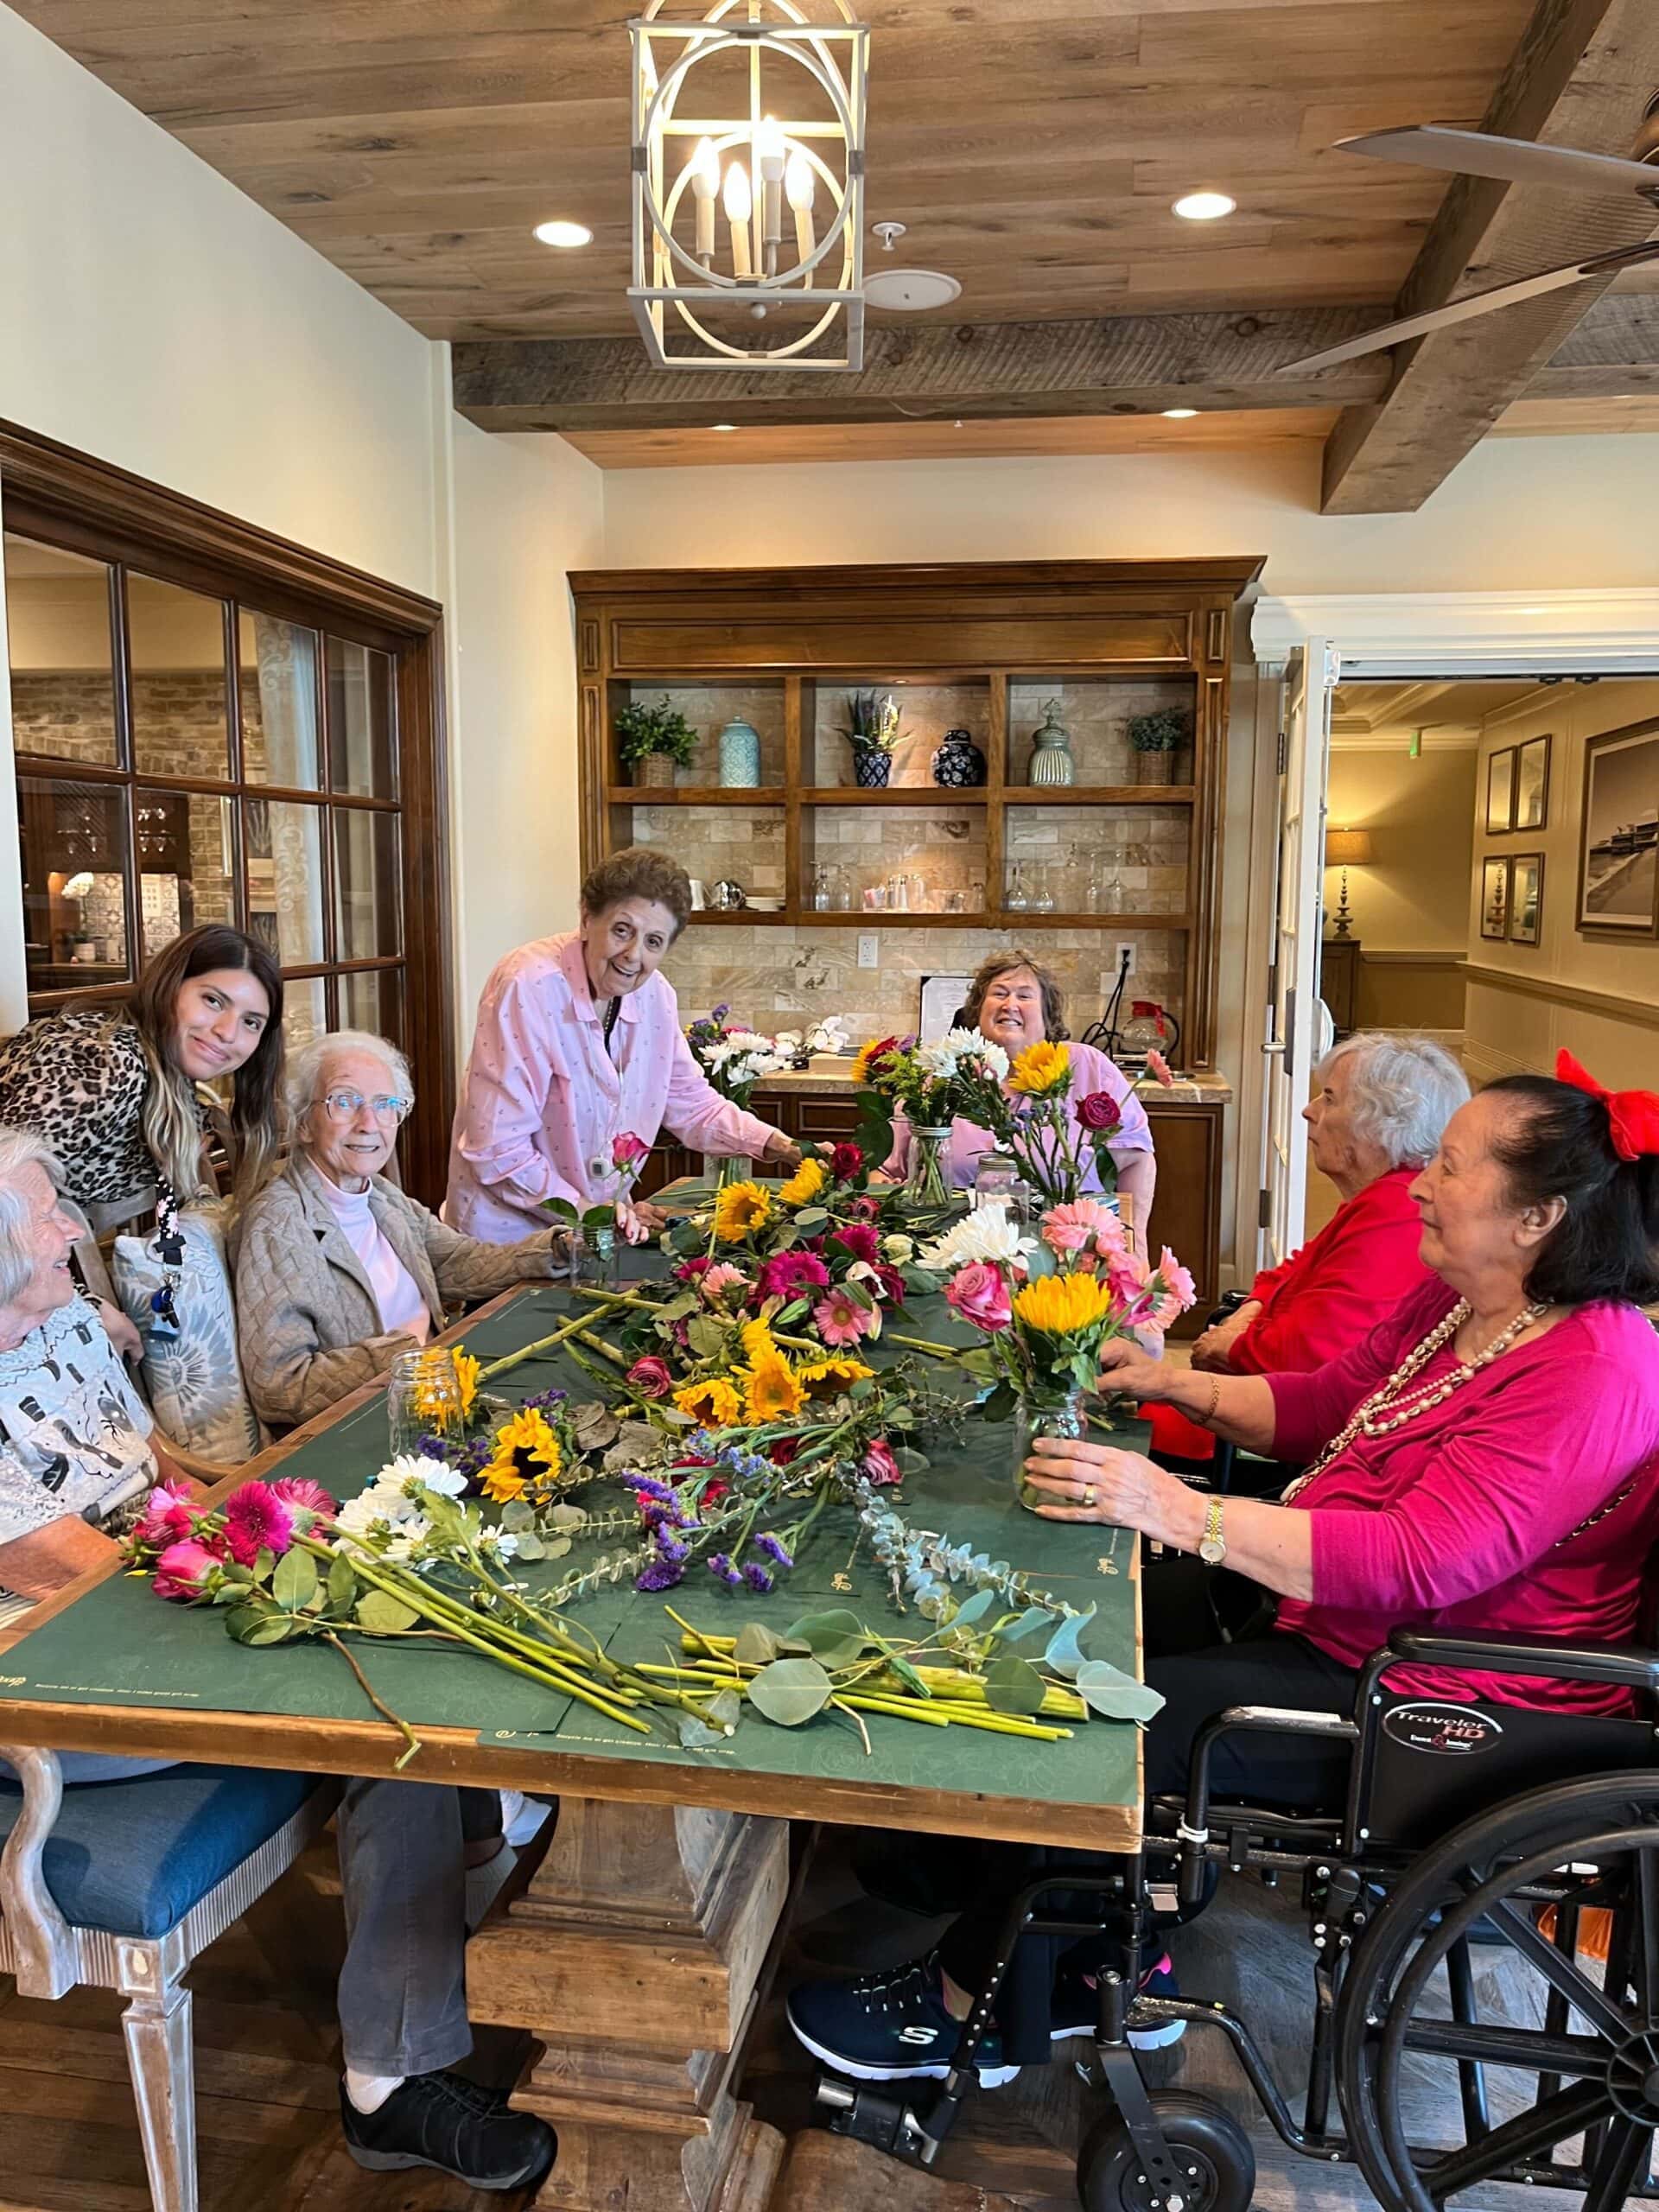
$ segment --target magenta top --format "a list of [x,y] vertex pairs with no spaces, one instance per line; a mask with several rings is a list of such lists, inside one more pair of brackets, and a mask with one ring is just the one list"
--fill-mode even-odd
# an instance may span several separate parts
[[610,1051],[607,1052],[601,1009],[594,1003],[579,936],[573,932],[532,942],[508,954],[492,971],[484,990],[453,1131],[445,1218],[451,1227],[482,1241],[511,1243],[549,1224],[539,1202],[555,1197],[582,1206],[613,1199],[621,1186],[610,1159],[613,1139],[632,1133],[651,1144],[663,1127],[691,1148],[722,1157],[761,1154],[774,1130],[711,1088],[681,1032],[676,995],[659,972],[621,999]]
[[[1072,1079],[1067,1102],[1070,1120],[1076,1123],[1077,1101],[1099,1091],[1107,1091],[1120,1107],[1121,1119],[1106,1147],[1113,1156],[1154,1151],[1147,1116],[1129,1080],[1103,1051],[1076,1041],[1068,1044]],[[998,1144],[992,1133],[960,1116],[952,1122],[948,1154],[948,1172],[952,1186],[964,1189],[975,1184],[980,1156]],[[894,1116],[894,1147],[884,1167],[888,1175],[900,1176],[908,1170],[912,1128],[901,1113]],[[1099,1173],[1092,1146],[1084,1147],[1082,1191],[1098,1193]]]
[[[1440,1403],[1389,1433],[1357,1439],[1291,1502],[1313,1517],[1313,1600],[1281,1600],[1277,1626],[1358,1668],[1402,1625],[1453,1632],[1502,1630],[1577,1642],[1628,1643],[1636,1630],[1659,1487],[1659,1334],[1637,1308],[1602,1302],[1577,1308],[1541,1337],[1500,1357]],[[1454,1304],[1455,1294],[1438,1278],[1409,1294],[1348,1353],[1310,1372],[1268,1376],[1276,1409],[1273,1456],[1309,1462]],[[1400,1667],[1389,1681],[1408,1692],[1592,1713],[1629,1711],[1629,1693],[1591,1683]],[[1457,1365],[1449,1344],[1408,1385],[1408,1393]]]

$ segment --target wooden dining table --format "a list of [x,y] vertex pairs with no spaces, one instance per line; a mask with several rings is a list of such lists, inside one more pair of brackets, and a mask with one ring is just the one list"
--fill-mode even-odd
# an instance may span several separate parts
[[[786,1913],[792,1821],[915,1833],[1024,1841],[1131,1854],[1141,1842],[1141,1743],[1133,1725],[1094,1719],[1055,1744],[868,1714],[868,1749],[844,1715],[785,1729],[747,1715],[735,1735],[709,1751],[633,1734],[581,1704],[461,1650],[356,1644],[375,1692],[413,1727],[422,1744],[404,1779],[557,1795],[560,1815],[546,1853],[469,1941],[467,1974],[472,2018],[531,2031],[541,2047],[515,2095],[558,2129],[561,2152],[537,2202],[581,2212],[761,2212],[785,2147],[737,2094],[744,2048]],[[251,1649],[229,1638],[217,1612],[159,1603],[144,1580],[108,1567],[73,1584],[0,1640],[0,1742],[338,1775],[391,1776],[404,1747],[336,1654],[314,1643]],[[905,1518],[1007,1561],[1092,1618],[1090,1650],[1141,1676],[1139,1550],[1129,1531],[1046,1522],[1021,1510],[1014,1495],[1010,1429],[971,1422],[934,1440],[930,1467],[903,1484]],[[783,1632],[800,1615],[843,1605],[878,1630],[898,1625],[895,1595],[848,1505],[826,1509],[792,1572],[768,1595],[734,1591],[700,1569],[666,1599],[701,1631],[728,1635],[753,1618]],[[234,1476],[307,1475],[343,1499],[373,1475],[388,1455],[385,1390],[371,1385],[276,1444]],[[661,1595],[622,1584],[576,1601],[569,1614],[620,1658],[678,1657],[679,1635]],[[574,1311],[565,1288],[547,1284],[506,1294],[448,1333],[487,1362],[544,1338]],[[524,1359],[493,1386],[513,1401],[555,1385],[592,1396],[592,1384],[560,1350]],[[941,1300],[912,1311],[913,1333],[944,1338],[952,1324]],[[588,1555],[525,1571],[550,1583]]]

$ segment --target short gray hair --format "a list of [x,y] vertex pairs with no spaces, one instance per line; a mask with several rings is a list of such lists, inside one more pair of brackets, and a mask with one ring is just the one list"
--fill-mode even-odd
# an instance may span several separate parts
[[315,1101],[318,1082],[327,1062],[342,1053],[359,1052],[377,1058],[387,1071],[389,1081],[398,1095],[412,1099],[415,1092],[409,1065],[402,1052],[385,1038],[360,1030],[343,1029],[314,1037],[289,1057],[287,1099],[296,1125]]
[[29,1219],[29,1205],[17,1186],[17,1178],[29,1164],[40,1165],[56,1190],[61,1189],[61,1169],[54,1154],[37,1133],[13,1128],[0,1128],[0,1306],[10,1306],[23,1294],[35,1269],[35,1259],[22,1242]]
[[1468,1081],[1452,1055],[1425,1036],[1361,1030],[1341,1040],[1324,1056],[1315,1071],[1315,1080],[1322,1083],[1336,1061],[1352,1058],[1353,1095],[1351,1118],[1354,1136],[1378,1146],[1392,1167],[1421,1166],[1433,1156],[1446,1123],[1471,1095]]

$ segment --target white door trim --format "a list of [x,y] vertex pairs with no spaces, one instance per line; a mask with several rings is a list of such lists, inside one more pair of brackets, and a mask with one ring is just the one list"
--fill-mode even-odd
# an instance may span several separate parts
[[1327,636],[1341,654],[1344,677],[1548,672],[1659,673],[1659,588],[1435,594],[1302,594],[1260,598],[1253,609],[1251,639],[1257,662],[1275,666],[1310,636]]

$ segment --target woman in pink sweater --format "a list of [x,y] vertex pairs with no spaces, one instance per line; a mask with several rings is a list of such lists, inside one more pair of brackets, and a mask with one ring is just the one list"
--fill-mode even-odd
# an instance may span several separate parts
[[[1347,1354],[1311,1372],[1257,1376],[1178,1371],[1121,1342],[1104,1348],[1105,1383],[1170,1405],[1218,1434],[1272,1457],[1313,1463],[1277,1503],[1198,1492],[1141,1456],[1084,1442],[1038,1441],[1025,1471],[1053,1518],[1122,1525],[1255,1586],[1262,1614],[1243,1635],[1218,1642],[1208,1604],[1159,1619],[1160,1574],[1147,1577],[1148,1681],[1166,1700],[1144,1739],[1147,1797],[1184,1791],[1194,1733],[1222,1707],[1239,1704],[1350,1712],[1361,1667],[1398,1626],[1614,1644],[1633,1637],[1659,1502],[1659,1336],[1637,1307],[1659,1299],[1659,1095],[1605,1092],[1563,1053],[1556,1078],[1505,1077],[1459,1109],[1412,1188],[1431,1277]],[[1217,1795],[1305,1808],[1339,1801],[1349,1764],[1344,1748],[1305,1738],[1246,1734],[1221,1740],[1211,1763]],[[925,2016],[963,2017],[1001,1898],[965,1917],[889,2012],[894,2046],[864,2069],[874,2078],[899,2078]],[[1629,1694],[1593,1683],[1400,1667],[1389,1680],[1403,1690],[1590,1713],[1627,1709]],[[857,2000],[815,1984],[791,1999],[791,2020],[809,2046],[842,2063],[874,2050]],[[1047,2051],[1049,1979],[1014,1974],[999,2006],[1003,2037],[982,2060],[989,2070]]]

